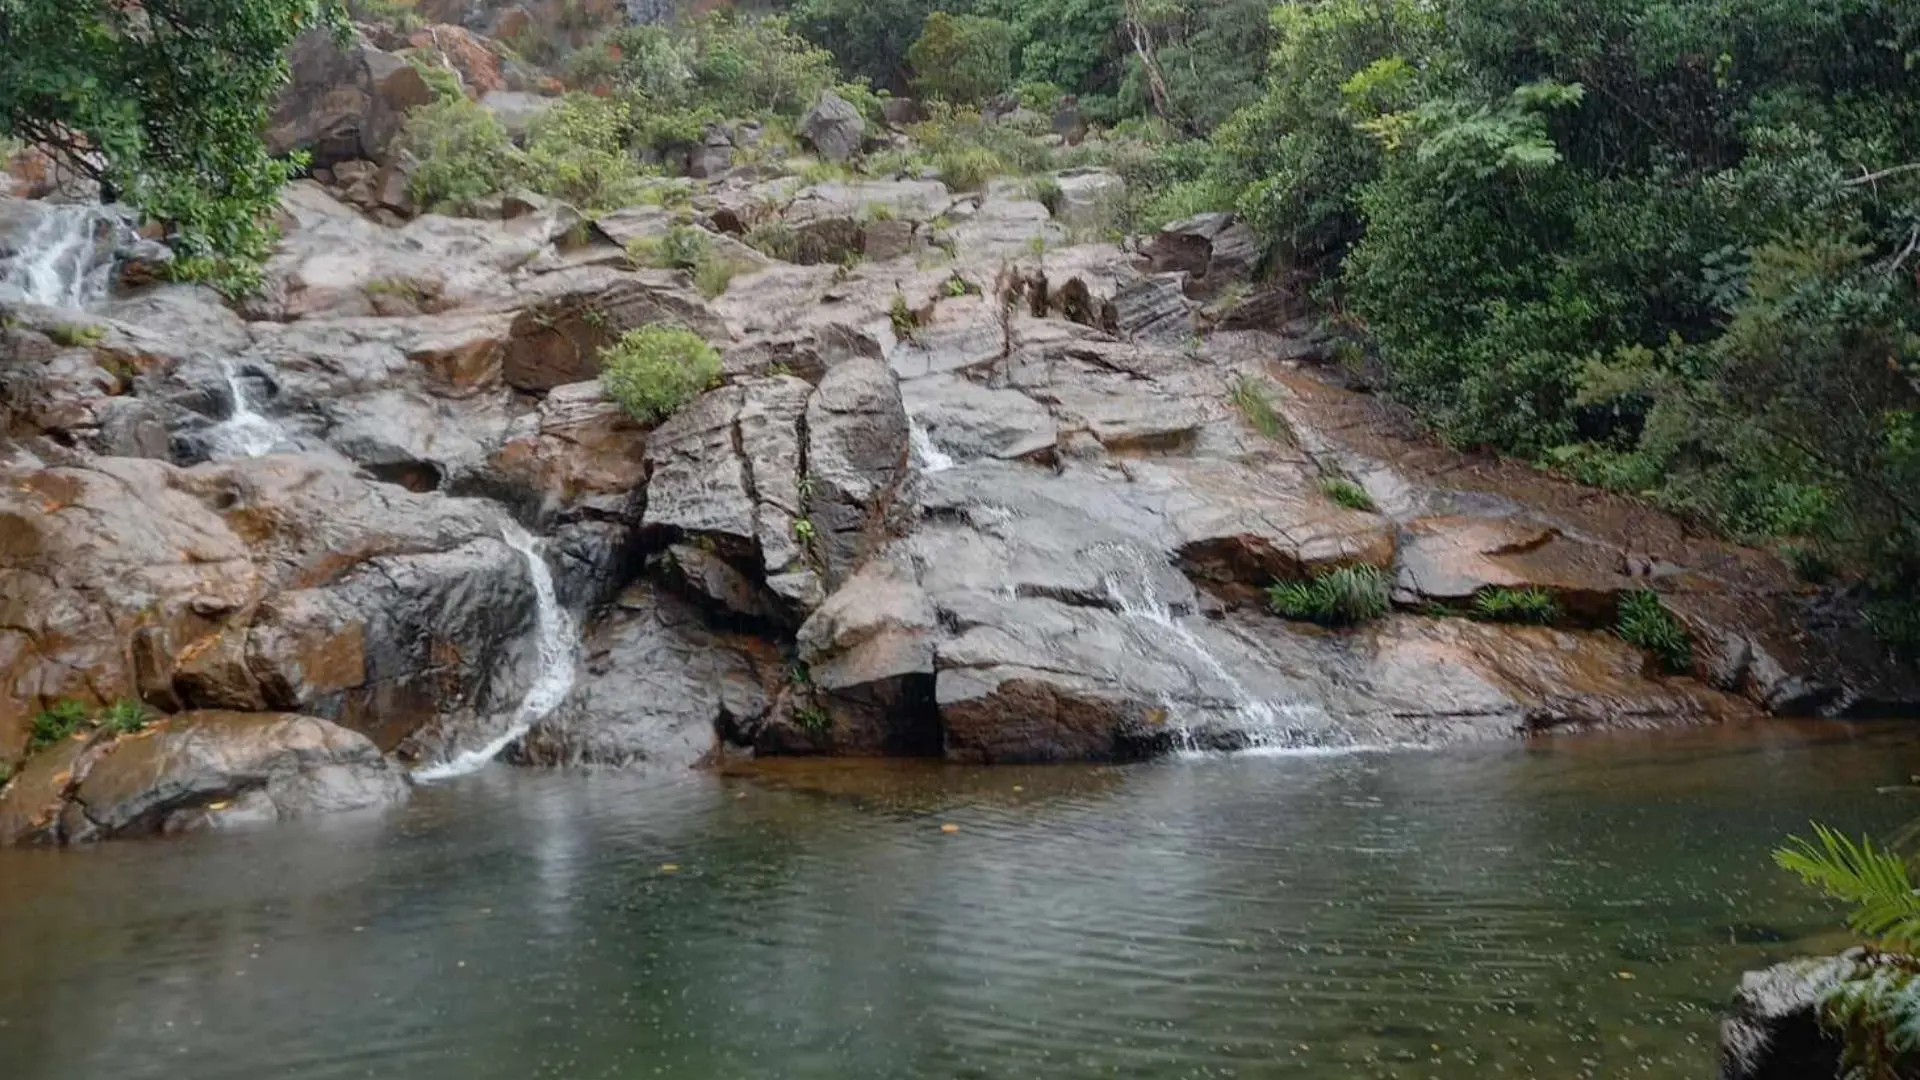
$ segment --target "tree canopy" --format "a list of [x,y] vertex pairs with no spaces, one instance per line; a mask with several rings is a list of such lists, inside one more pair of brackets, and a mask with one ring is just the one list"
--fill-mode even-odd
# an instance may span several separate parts
[[297,163],[271,158],[261,140],[269,107],[287,76],[285,53],[299,33],[339,18],[336,0],[0,0],[0,133],[42,145],[100,183],[104,192],[171,226],[177,274],[214,278],[239,288],[273,242],[267,216]]

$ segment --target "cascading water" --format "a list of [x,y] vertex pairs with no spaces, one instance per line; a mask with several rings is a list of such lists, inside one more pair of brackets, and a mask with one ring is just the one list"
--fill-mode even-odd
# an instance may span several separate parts
[[[1256,699],[1200,638],[1191,631],[1169,605],[1159,599],[1148,562],[1133,548],[1124,548],[1124,570],[1135,574],[1130,582],[1119,571],[1106,573],[1102,580],[1109,601],[1121,614],[1144,623],[1156,631],[1163,631],[1171,640],[1196,659],[1232,693],[1236,709],[1252,729],[1262,731],[1277,729],[1280,725],[1278,715],[1270,705]],[[1192,733],[1182,724],[1180,734],[1184,750],[1193,748]],[[1177,711],[1169,705],[1169,710],[1178,722]]]
[[556,708],[568,696],[574,682],[578,637],[573,619],[558,603],[553,579],[537,540],[516,522],[509,521],[502,526],[503,540],[525,559],[535,592],[538,671],[534,682],[515,711],[506,730],[499,737],[477,749],[462,753],[443,763],[418,769],[411,774],[418,781],[431,782],[471,774],[486,766]]
[[104,300],[111,286],[118,251],[136,238],[124,212],[116,208],[87,204],[70,205],[22,201],[9,204],[0,219],[0,294],[16,293],[26,303],[55,307],[85,308]]
[[929,433],[919,423],[917,419],[909,415],[909,435],[912,452],[923,473],[938,473],[952,468],[958,463],[934,443]]
[[230,361],[222,360],[221,365],[232,400],[232,409],[228,418],[207,431],[209,455],[216,460],[259,457],[272,452],[286,440],[286,433],[277,423],[256,411],[248,394],[245,383],[238,370]]

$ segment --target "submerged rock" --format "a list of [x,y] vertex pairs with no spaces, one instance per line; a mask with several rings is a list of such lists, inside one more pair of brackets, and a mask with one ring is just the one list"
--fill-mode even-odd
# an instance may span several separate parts
[[391,806],[403,802],[410,792],[406,779],[366,737],[315,717],[285,714],[205,711],[170,717],[137,734],[93,741],[69,740],[36,757],[0,795],[0,844],[64,844],[251,824],[311,815]]

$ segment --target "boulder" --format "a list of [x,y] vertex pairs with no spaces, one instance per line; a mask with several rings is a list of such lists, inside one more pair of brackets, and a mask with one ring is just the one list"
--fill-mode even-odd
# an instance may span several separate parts
[[885,123],[891,127],[900,128],[926,121],[928,115],[924,106],[916,99],[900,97],[890,97],[882,101],[882,113]]
[[858,109],[831,91],[825,91],[800,122],[798,130],[801,138],[826,160],[837,163],[847,162],[860,151],[865,141],[866,124]]
[[1163,227],[1148,244],[1145,252],[1153,272],[1181,272],[1187,274],[1193,296],[1214,295],[1233,284],[1249,282],[1261,259],[1261,245],[1253,231],[1230,213],[1204,213]]
[[1821,997],[1838,982],[1872,960],[1857,950],[1838,957],[1792,961],[1743,975],[1729,1013],[1721,1025],[1718,1080],[1827,1080],[1841,1076],[1842,1043],[1822,1025]]
[[481,98],[505,88],[500,59],[487,41],[466,28],[437,23],[416,31],[409,37],[408,44],[414,49],[427,53],[458,74],[462,87],[470,98]]
[[546,275],[537,290],[524,290],[521,295],[532,301],[514,320],[503,359],[503,378],[516,389],[540,393],[562,385],[598,378],[598,352],[629,330],[652,324],[681,325],[712,340],[725,340],[728,330],[697,293],[686,287],[679,276],[666,271],[623,272],[600,266]]
[[537,413],[495,453],[489,467],[489,487],[539,515],[557,514],[564,518],[583,516],[620,520],[638,517],[646,481],[646,429],[616,403],[605,399],[600,382],[596,380],[553,388],[541,402]]
[[301,36],[289,52],[291,79],[275,107],[266,136],[270,152],[279,155],[302,149],[312,154],[312,166],[319,168],[354,159],[383,160],[391,140],[398,132],[407,110],[433,101],[433,93],[417,70],[403,58],[377,49],[361,38],[342,45],[327,30],[312,30]]
[[444,711],[488,709],[515,698],[531,671],[524,640],[532,605],[523,560],[498,539],[501,513],[480,501],[418,495],[359,476],[336,457],[283,455],[180,470],[158,461],[100,458],[85,465],[10,472],[0,488],[0,597],[0,760],[17,760],[31,716],[54,701],[70,698],[94,706],[129,697],[163,707],[276,709],[320,715],[366,732],[385,747]]
[[779,679],[782,669],[778,653],[758,638],[712,630],[693,606],[644,584],[628,588],[585,640],[583,673],[569,697],[529,732],[513,755],[520,764],[549,766],[594,765],[689,768],[713,753],[723,735],[756,727],[770,706],[766,683]]
[[404,802],[410,790],[405,778],[366,737],[309,715],[201,711],[165,718],[136,735],[69,742],[32,760],[17,781],[0,794],[0,844],[64,844],[234,826],[327,813],[386,807]]
[[807,666],[810,695],[824,706],[833,724],[816,737],[815,744],[843,754],[932,756],[941,750],[940,720],[934,705],[934,644],[939,635],[934,606],[915,581],[911,567],[900,561],[879,558],[866,564],[827,599],[797,632],[798,656]]
[[1076,169],[1053,174],[1059,189],[1059,198],[1053,212],[1055,219],[1071,230],[1084,233],[1098,234],[1116,226],[1125,211],[1126,185],[1122,178],[1110,172],[1094,169]]

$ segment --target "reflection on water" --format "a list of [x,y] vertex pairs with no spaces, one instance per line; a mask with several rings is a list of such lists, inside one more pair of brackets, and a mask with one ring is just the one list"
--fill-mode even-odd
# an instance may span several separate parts
[[1769,846],[1814,815],[1855,830],[1890,828],[1916,807],[1872,789],[1906,780],[1920,746],[1895,732],[1768,728],[1354,756],[1183,761],[1128,769],[967,770],[915,764],[789,763],[729,776],[491,772],[423,792],[402,815],[71,853],[0,852],[0,1061],[14,1078],[504,1077],[844,1078],[983,1077],[1641,1077],[1694,1080],[1710,1075],[1715,1014],[1739,969],[1831,943],[1832,917],[1766,861]]

